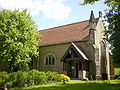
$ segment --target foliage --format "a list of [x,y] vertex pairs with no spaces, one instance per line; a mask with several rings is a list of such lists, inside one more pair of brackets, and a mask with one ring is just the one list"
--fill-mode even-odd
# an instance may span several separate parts
[[80,4],[82,5],[89,4],[93,4],[97,1],[100,1],[98,0],[84,0],[84,2]]
[[116,5],[114,6],[116,7],[112,7],[112,10],[111,8],[107,14],[106,12],[107,22],[110,23],[108,27],[108,30],[107,31],[111,36],[109,40],[112,46],[113,59],[114,61],[115,66],[120,66],[120,56],[119,58],[120,54],[119,51],[120,53],[120,42],[119,44],[120,40],[120,22],[119,24],[120,20],[120,3]]
[[0,72],[0,88],[3,88],[7,82],[8,77],[7,72]]
[[115,68],[115,75],[120,75],[120,68]]
[[119,79],[120,81],[120,68],[115,68],[115,79]]
[[58,80],[64,82],[62,83],[66,84],[66,82],[70,81],[70,78],[67,76],[63,74],[60,74]]
[[20,11],[16,10],[14,11],[2,9],[1,11],[0,9],[0,59],[9,63],[9,67],[10,67],[12,72],[13,68],[15,70],[26,70],[26,66],[27,68],[29,63],[30,63],[31,59],[32,56],[36,56],[38,54],[37,51],[37,47],[36,47],[38,40],[38,36],[37,29],[34,22],[32,21],[31,17],[27,12],[27,10]]
[[[117,3],[118,5],[119,0],[104,0],[104,3],[108,5],[106,6],[112,7],[116,7]],[[98,1],[101,1],[99,0],[84,0],[84,2],[80,4],[82,5],[89,4],[93,4]]]
[[30,71],[26,72],[28,71],[19,71],[11,73],[10,72],[9,81],[12,81],[12,87],[24,87],[32,85],[44,84],[43,83],[47,82],[47,77],[45,73],[46,72],[40,72],[36,70],[32,70]]
[[[28,81],[29,82],[32,84],[31,85],[33,84],[34,85],[35,83],[35,85],[47,83],[47,77],[45,73],[46,72],[40,72],[36,70],[32,70],[28,72]],[[32,83],[31,83],[31,82],[32,79]],[[28,83],[29,85],[30,85],[29,83]]]
[[8,82],[11,82],[12,83],[12,87],[16,87],[17,86],[22,87],[26,85],[27,83],[27,76],[28,78],[27,72],[23,71],[16,71],[18,72],[13,72],[9,74],[9,78]]
[[6,87],[25,87],[33,85],[45,84],[53,82],[57,82],[58,80],[58,76],[60,75],[56,72],[40,72],[37,70],[31,70],[29,71],[22,71],[12,72],[8,74],[5,72],[0,72],[0,86],[2,86],[2,87],[6,85],[8,86]]
[[[111,48],[113,54],[112,57],[113,55],[114,64],[116,67],[120,67],[120,52],[119,54],[120,50],[120,42],[119,44],[120,40],[120,22],[119,24],[120,20],[120,1],[118,0],[104,0],[104,3],[109,7],[106,12],[106,16],[105,17],[107,18],[105,18],[109,25],[108,26],[107,30],[107,34],[110,36],[109,41],[112,47]],[[85,1],[81,4],[83,5],[87,4],[91,4],[92,2],[92,4],[97,1],[101,1],[99,0],[83,0]]]
[[120,90],[120,81],[118,80],[109,80],[107,81],[71,81],[66,84],[59,83],[55,83],[44,85],[37,85],[36,87],[36,85],[24,88],[12,88],[9,90]]
[[47,73],[46,71],[46,74],[48,81],[53,82],[53,81],[57,81],[57,80],[59,76],[60,75],[56,72],[52,72],[48,71]]

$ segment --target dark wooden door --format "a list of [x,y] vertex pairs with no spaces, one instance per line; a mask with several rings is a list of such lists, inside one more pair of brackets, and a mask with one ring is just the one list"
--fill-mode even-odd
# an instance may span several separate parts
[[72,78],[78,78],[78,63],[75,61],[71,61],[69,62],[68,63],[68,71],[67,72],[69,77]]

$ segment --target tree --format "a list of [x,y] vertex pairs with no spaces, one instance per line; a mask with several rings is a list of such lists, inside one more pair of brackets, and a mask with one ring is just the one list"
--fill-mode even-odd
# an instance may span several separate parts
[[26,67],[28,67],[31,60],[32,56],[37,56],[38,53],[37,50],[38,34],[37,29],[34,22],[32,21],[31,17],[27,12],[27,10],[20,11],[18,10],[14,10],[14,11],[2,9],[0,11],[0,60],[7,62],[11,70],[12,71],[16,69],[16,68],[20,70],[26,70]]
[[[120,66],[120,1],[118,0],[105,0],[104,3],[109,7],[107,11],[106,12],[106,16],[105,17],[107,18],[105,18],[109,25],[108,26],[107,30],[107,34],[110,35],[109,41],[112,47],[112,49],[111,49],[113,54],[113,58],[115,66]],[[83,1],[82,5],[89,4],[95,4],[93,3],[100,0],[84,0],[84,3]]]

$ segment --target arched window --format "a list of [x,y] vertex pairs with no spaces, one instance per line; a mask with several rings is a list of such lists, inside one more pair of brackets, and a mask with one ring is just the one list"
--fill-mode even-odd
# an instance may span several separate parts
[[101,44],[101,69],[102,79],[105,79],[103,80],[107,79],[107,69],[106,71],[107,67],[106,54],[106,43],[102,41]]
[[102,57],[106,57],[106,46],[104,42],[102,40],[101,45],[101,55]]
[[45,65],[55,65],[55,55],[51,53],[47,53],[49,54],[45,55],[44,62],[45,60]]
[[104,42],[102,40],[101,45],[101,66],[107,67],[106,66],[106,46]]

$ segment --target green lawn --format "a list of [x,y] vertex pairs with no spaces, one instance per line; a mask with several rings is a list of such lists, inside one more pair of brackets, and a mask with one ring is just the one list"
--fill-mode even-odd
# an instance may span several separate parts
[[32,86],[24,88],[13,88],[8,90],[120,90],[120,80],[112,80],[110,81],[71,81],[66,84],[59,83],[55,83],[46,85],[40,85]]

